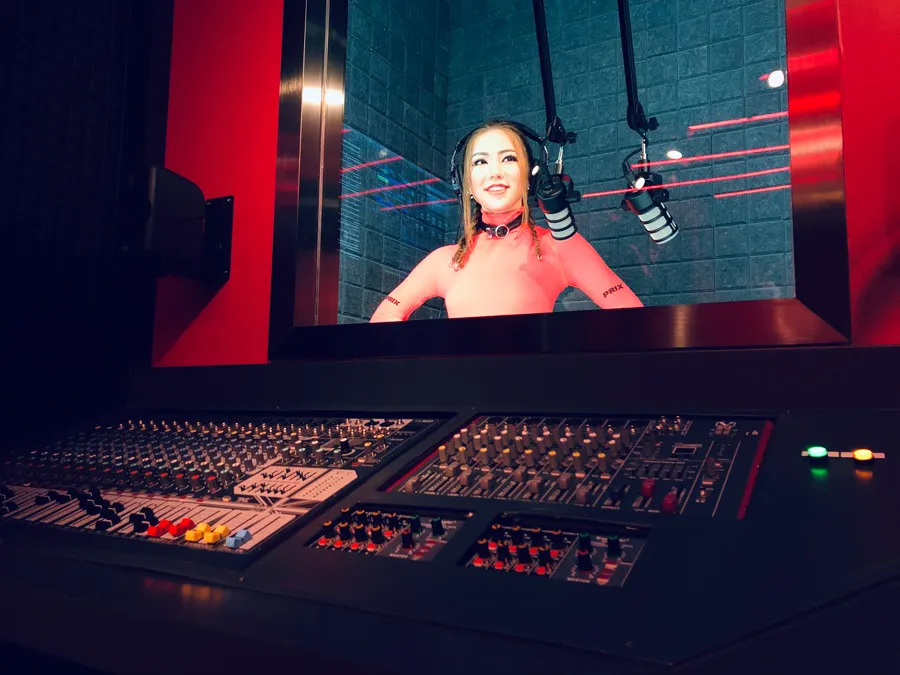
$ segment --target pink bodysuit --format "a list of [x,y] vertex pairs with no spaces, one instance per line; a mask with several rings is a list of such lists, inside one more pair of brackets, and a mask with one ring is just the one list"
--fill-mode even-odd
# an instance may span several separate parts
[[555,240],[548,229],[537,227],[542,259],[536,256],[531,234],[526,225],[514,228],[505,238],[493,237],[482,231],[475,236],[468,260],[462,269],[455,271],[451,263],[458,246],[450,245],[436,249],[417,265],[402,283],[393,290],[374,312],[370,322],[405,321],[411,313],[431,298],[443,297],[449,318],[454,318],[552,312],[558,295],[569,286],[579,288],[602,309],[643,306],[641,301],[606,264],[590,243],[579,234],[565,241]]

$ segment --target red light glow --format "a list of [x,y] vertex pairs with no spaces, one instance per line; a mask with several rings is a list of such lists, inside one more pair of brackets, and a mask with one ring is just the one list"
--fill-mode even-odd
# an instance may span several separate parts
[[784,184],[786,185],[781,185],[758,188],[715,194],[714,197],[718,199],[766,192],[781,190],[791,188],[790,184]]
[[427,201],[407,204],[403,204],[385,207],[381,207],[380,211],[400,210],[410,208],[456,202],[458,200],[450,197],[450,199]]
[[786,117],[788,114],[787,110],[782,112],[771,113],[742,118],[692,125],[688,126],[688,131],[692,132],[707,129],[758,122]]
[[[726,176],[680,181],[653,186],[645,189],[663,189],[708,183],[741,179],[754,177],[789,171],[791,167],[780,167],[778,168],[768,169]],[[587,198],[627,193],[633,191],[630,189],[622,189],[602,192],[583,194],[582,199]]]
[[440,178],[431,178],[429,179],[402,184],[390,185],[354,193],[350,193],[339,196],[342,199],[361,196],[405,188],[414,186],[439,182]]
[[346,173],[361,169],[392,162],[398,161],[402,158],[398,156],[372,161],[340,169],[340,173]]
[[784,145],[772,146],[760,148],[704,155],[689,157],[685,157],[678,159],[668,159],[634,164],[633,168],[641,168],[667,165],[691,162],[704,161],[734,157],[789,150],[790,146],[786,144]]

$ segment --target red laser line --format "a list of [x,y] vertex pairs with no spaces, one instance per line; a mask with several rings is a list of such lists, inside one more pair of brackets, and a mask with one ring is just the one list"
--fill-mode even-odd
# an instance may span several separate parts
[[340,198],[343,199],[377,193],[409,187],[437,182],[441,179],[437,178],[431,178],[425,180],[412,182],[403,184],[391,185],[359,192],[341,195]]
[[409,208],[422,206],[439,204],[456,202],[456,198],[452,198],[448,199],[431,201],[397,205],[385,207],[381,207],[381,211],[399,210]]
[[[680,181],[643,188],[648,190],[655,189],[663,189],[714,182],[733,180],[753,177],[788,171],[791,167],[780,167],[778,168],[768,169],[740,174],[726,176]],[[582,198],[586,198],[618,194],[622,194],[633,191],[629,188],[624,189],[584,194]]]
[[670,159],[634,164],[633,168],[640,168],[709,160],[748,155],[789,150],[790,146],[786,144],[784,145],[773,146],[737,151],[726,152],[720,153],[696,156],[679,159]]
[[756,122],[785,117],[789,114],[786,110],[779,112],[721,121],[692,125],[688,126],[688,131],[694,131],[733,125]]
[[714,197],[719,199],[757,193],[787,189],[791,187],[790,183],[789,184],[774,186],[758,188],[715,194]]
[[401,156],[396,156],[364,163],[340,169],[340,173],[345,173],[369,167],[401,160]]

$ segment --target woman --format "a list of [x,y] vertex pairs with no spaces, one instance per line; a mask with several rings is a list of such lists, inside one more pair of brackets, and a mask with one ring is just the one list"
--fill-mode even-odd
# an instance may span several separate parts
[[475,131],[464,148],[462,167],[462,203],[471,207],[462,209],[464,233],[458,244],[438,248],[417,265],[402,283],[391,292],[373,314],[371,322],[404,321],[429,298],[443,297],[449,318],[552,312],[559,293],[569,286],[579,288],[602,309],[643,306],[641,301],[607,265],[592,246],[579,233],[563,241],[553,239],[550,230],[535,225],[527,203],[530,168],[524,139],[513,126],[494,121]]

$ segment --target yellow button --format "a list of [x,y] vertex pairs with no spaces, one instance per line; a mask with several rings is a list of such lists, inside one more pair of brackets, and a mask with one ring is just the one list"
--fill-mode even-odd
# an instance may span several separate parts
[[197,531],[203,533],[209,532],[211,528],[210,528],[209,524],[205,523],[199,523],[194,529]]
[[202,538],[203,534],[196,530],[192,529],[187,531],[184,536],[187,541],[196,542]]
[[873,460],[874,455],[871,449],[865,448],[857,448],[852,451],[853,457],[856,461],[863,462],[867,462]]
[[212,544],[217,542],[221,539],[221,535],[216,532],[206,532],[204,536],[204,542],[208,544]]
[[223,525],[218,525],[213,531],[221,537],[225,537],[230,534],[230,530],[227,526]]

